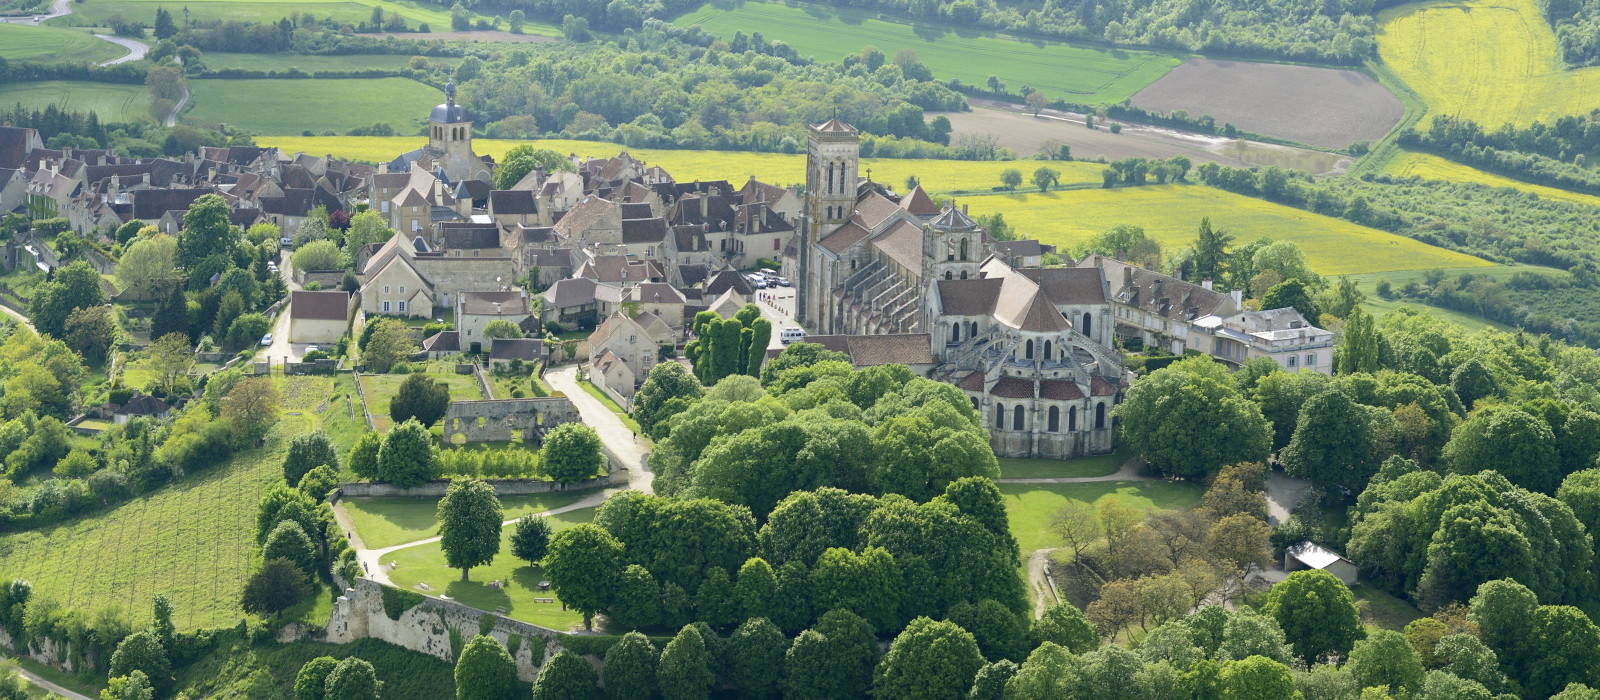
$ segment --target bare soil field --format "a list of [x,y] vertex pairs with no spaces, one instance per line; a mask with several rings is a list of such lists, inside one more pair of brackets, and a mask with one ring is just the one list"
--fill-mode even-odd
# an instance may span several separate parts
[[1047,109],[1037,118],[1015,106],[971,100],[974,111],[940,113],[952,122],[954,142],[964,134],[988,134],[996,137],[998,145],[1012,149],[1020,157],[1029,157],[1057,143],[1068,144],[1075,160],[1139,158],[1164,159],[1179,155],[1188,156],[1195,164],[1211,162],[1239,168],[1276,166],[1320,174],[1341,172],[1350,163],[1350,158],[1317,151],[1129,123],[1123,123],[1121,133],[1112,134],[1107,124],[1091,130],[1084,126],[1082,115]]
[[1193,116],[1212,115],[1219,124],[1230,123],[1244,130],[1324,148],[1343,148],[1362,141],[1374,141],[1385,135],[1404,115],[1403,103],[1369,76],[1355,71],[1315,67],[1204,59],[1197,58],[1188,61],[1134,95],[1132,104],[1148,110],[1167,112],[1180,109]]

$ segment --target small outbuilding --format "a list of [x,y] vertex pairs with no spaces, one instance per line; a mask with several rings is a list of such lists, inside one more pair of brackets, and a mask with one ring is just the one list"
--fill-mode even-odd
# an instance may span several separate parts
[[136,417],[146,417],[164,420],[170,417],[170,407],[162,400],[146,394],[136,393],[113,412],[113,420],[116,425],[124,425]]
[[292,291],[289,308],[290,318],[289,340],[293,343],[310,343],[333,344],[347,331],[355,305],[350,294],[342,291]]
[[1284,563],[1285,571],[1290,572],[1312,569],[1322,570],[1332,574],[1348,586],[1354,586],[1357,581],[1357,567],[1353,562],[1338,554],[1309,541],[1303,541],[1287,548],[1285,552]]

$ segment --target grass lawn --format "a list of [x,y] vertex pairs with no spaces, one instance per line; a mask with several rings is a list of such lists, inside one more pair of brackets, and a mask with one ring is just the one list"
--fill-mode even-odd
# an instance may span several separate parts
[[1521,181],[1487,172],[1431,154],[1397,150],[1395,155],[1381,168],[1383,172],[1399,177],[1417,176],[1426,179],[1480,184],[1492,187],[1510,188],[1535,194],[1541,198],[1600,207],[1600,197]]
[[1239,241],[1251,241],[1263,236],[1297,243],[1306,254],[1310,267],[1320,274],[1331,275],[1492,265],[1488,261],[1353,223],[1200,185],[1156,185],[1111,189],[1088,189],[965,198],[973,215],[1001,212],[1016,231],[1068,249],[1121,222],[1141,226],[1168,251],[1191,245],[1201,218],[1209,217],[1213,227],[1225,229]]
[[990,74],[999,75],[1013,93],[1026,84],[1052,97],[1093,104],[1122,102],[1181,63],[1177,56],[1155,52],[1074,47],[1061,42],[1023,41],[961,28],[929,24],[913,25],[880,20],[876,13],[815,5],[789,5],[772,2],[742,2],[729,7],[707,4],[675,21],[681,26],[697,25],[724,40],[731,41],[735,31],[759,32],[769,40],[784,40],[801,54],[828,61],[859,52],[870,44],[891,58],[899,49],[912,49],[939,80],[959,79],[966,84],[983,86]]
[[[184,120],[205,123],[223,123],[261,134],[296,134],[308,129],[320,132],[326,130],[343,131],[384,121],[400,131],[409,131],[421,125],[429,106],[443,100],[440,91],[407,78],[378,79],[267,79],[246,81],[214,79],[191,80],[189,85],[193,94],[192,109],[186,109]],[[263,104],[275,105],[273,109],[261,109]]]
[[596,398],[609,410],[613,413],[627,426],[636,433],[640,433],[640,428],[636,421],[629,416],[613,399],[587,380],[578,382],[585,392]]
[[95,111],[103,123],[136,121],[149,119],[150,94],[143,85],[134,85],[78,81],[43,81],[0,84],[0,104],[12,105],[19,103],[40,109],[52,104],[65,111]]
[[98,62],[113,59],[128,53],[126,49],[90,35],[86,32],[54,27],[46,27],[11,24],[0,24],[0,57],[9,60],[80,60]]
[[1051,531],[1050,521],[1055,512],[1070,499],[1094,503],[1107,498],[1119,501],[1126,505],[1144,510],[1186,508],[1197,505],[1203,492],[1201,485],[1183,482],[1161,481],[1138,482],[1120,481],[1073,484],[999,484],[1004,498],[1012,532],[1018,541],[1024,556],[1035,550],[1063,546],[1059,538]]
[[[437,498],[347,498],[340,501],[356,531],[368,549],[379,549],[435,536],[436,518]],[[507,520],[566,506],[592,494],[592,492],[559,492],[521,496],[509,496],[500,498],[503,516]]]
[[1410,621],[1425,616],[1408,602],[1393,596],[1366,583],[1359,583],[1351,589],[1357,605],[1360,610],[1363,624],[1388,630],[1401,631]]
[[[253,698],[294,698],[293,685],[300,668],[314,657],[329,656],[338,659],[356,656],[373,664],[376,675],[384,683],[379,695],[380,700],[433,700],[456,697],[452,665],[435,657],[373,639],[362,639],[349,644],[333,644],[301,640],[287,645],[268,641],[253,646],[230,630],[218,640],[218,646],[191,664],[176,671],[175,694],[182,697]],[[528,684],[518,684],[523,696],[528,694]]]
[[[389,374],[362,374],[361,379],[363,392],[367,401],[367,410],[373,415],[378,432],[387,432],[391,424],[389,402],[409,375]],[[434,381],[442,382],[450,389],[451,400],[479,400],[484,398],[471,374],[455,374],[452,363],[436,361],[420,365]]]
[[[668,170],[677,180],[726,180],[741,183],[751,176],[770,184],[785,186],[804,182],[805,155],[706,150],[626,149],[631,155]],[[987,192],[999,184],[1000,172],[1014,167],[1030,174],[1039,164],[1031,161],[972,161],[925,159],[878,159],[863,159],[863,173],[870,168],[872,179],[902,189],[907,176],[916,175],[930,193]],[[339,157],[375,163],[391,161],[398,154],[426,145],[426,138],[417,136],[375,137],[316,137],[274,136],[259,138],[259,144],[281,147],[288,152],[331,153]],[[559,140],[499,140],[474,138],[475,151],[500,159],[507,150],[521,144],[592,157],[614,157],[625,146],[606,142]],[[1103,165],[1089,162],[1052,162],[1048,165],[1061,171],[1061,184],[1101,183]],[[424,115],[429,105],[416,105],[411,111]]]
[[285,412],[298,412],[316,422],[330,436],[342,455],[347,452],[367,429],[361,413],[360,397],[356,393],[354,380],[351,374],[290,376],[274,373],[273,378],[283,396],[283,404]]
[[1076,478],[1104,476],[1114,473],[1132,456],[1124,451],[1107,455],[1090,456],[1067,460],[1012,458],[998,458],[1002,478]]
[[[210,52],[205,54],[202,59],[205,66],[212,70],[238,69],[264,71],[284,71],[295,69],[305,72],[329,71],[386,70],[399,70],[407,67],[412,56],[396,54],[374,55],[340,55],[334,56],[293,54],[231,53]],[[459,59],[429,57],[430,62],[453,66]]]
[[[537,590],[537,584],[544,579],[541,570],[511,556],[509,542],[512,528],[503,528],[500,553],[491,565],[470,569],[470,581],[462,582],[459,570],[448,568],[438,542],[400,550],[384,557],[380,563],[394,562],[398,566],[387,574],[393,583],[402,588],[416,590],[417,583],[425,583],[431,588],[427,594],[447,596],[469,606],[488,611],[503,609],[508,617],[560,630],[566,630],[582,623],[582,615],[575,611],[563,611],[560,602],[539,603],[533,598],[555,598],[554,592]],[[551,527],[556,531],[591,521],[596,510],[591,508],[572,511],[551,517]],[[490,589],[487,584],[495,579],[505,583],[501,590]]]
[[1566,71],[1553,29],[1535,0],[1437,0],[1387,9],[1379,14],[1378,49],[1383,62],[1427,103],[1430,112],[1472,119],[1490,130],[1508,122],[1524,126],[1535,120],[1552,121],[1555,116],[1583,114],[1600,106],[1600,66]]

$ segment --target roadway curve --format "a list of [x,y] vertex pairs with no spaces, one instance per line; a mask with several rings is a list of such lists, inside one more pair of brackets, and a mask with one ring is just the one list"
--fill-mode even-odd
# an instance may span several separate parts
[[[41,26],[44,21],[73,14],[72,0],[55,0],[47,14],[21,17],[10,17],[0,18],[0,22],[28,26]],[[97,64],[101,66],[114,65],[143,59],[149,50],[149,46],[137,40],[101,34],[93,34],[97,37],[127,49],[129,53],[121,57]]]

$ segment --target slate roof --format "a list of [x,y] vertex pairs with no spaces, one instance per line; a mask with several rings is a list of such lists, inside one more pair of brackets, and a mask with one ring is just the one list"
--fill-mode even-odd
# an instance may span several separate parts
[[[656,218],[622,219],[622,243],[627,244],[659,244],[665,241],[668,231],[665,219],[657,217]],[[626,212],[626,208],[634,205],[622,205]]]
[[741,295],[747,297],[755,293],[755,288],[743,274],[728,267],[714,273],[704,286],[703,291],[706,296],[714,298],[731,289]]
[[30,149],[29,142],[29,132],[33,132],[33,138],[38,139],[37,132],[30,128],[6,126],[0,126],[0,168],[15,169],[21,168]]
[[595,225],[618,205],[607,200],[596,197],[586,197],[564,215],[554,228],[559,233],[568,237],[573,237]]
[[442,225],[443,249],[449,250],[458,249],[479,249],[498,248],[500,244],[498,227],[491,223],[450,223]]
[[196,188],[194,189],[155,189],[135,190],[128,193],[132,204],[133,218],[152,221],[160,219],[167,211],[178,210],[185,210],[196,200],[202,196],[215,192],[209,188]]
[[169,406],[162,400],[146,394],[135,394],[113,412],[117,415],[146,416],[154,416],[169,411]]
[[[604,285],[591,278],[581,277],[560,280],[550,286],[543,294],[545,305],[552,308],[566,308],[580,306],[594,303],[599,294],[599,287],[607,287],[611,285]],[[620,297],[620,289],[613,288],[618,292]]]
[[622,215],[623,219],[644,219],[653,217],[654,214],[649,204],[645,203],[637,203],[625,202],[619,205],[622,209]]
[[531,191],[525,190],[496,190],[490,192],[488,208],[495,215],[532,215],[538,213],[537,200]]
[[630,299],[641,303],[662,304],[681,304],[686,302],[685,296],[670,284],[655,282],[637,284],[630,292]]
[[349,293],[342,291],[294,291],[291,295],[291,313],[294,318],[317,320],[333,320],[344,321],[348,319]]
[[453,330],[438,332],[422,341],[421,348],[424,352],[460,352],[459,333]]
[[490,353],[490,360],[507,360],[520,359],[527,362],[540,360],[543,356],[543,349],[544,343],[541,339],[523,338],[516,339],[497,339],[492,342]]

